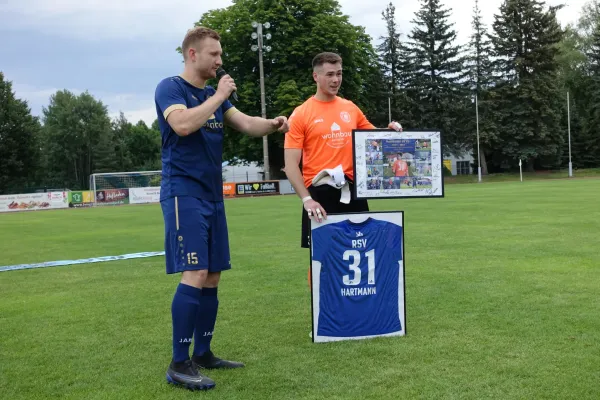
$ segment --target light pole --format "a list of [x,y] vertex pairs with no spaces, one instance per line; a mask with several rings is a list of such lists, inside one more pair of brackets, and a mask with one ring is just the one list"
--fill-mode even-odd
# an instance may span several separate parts
[[[263,49],[267,52],[271,52],[271,46],[263,46],[263,39],[271,40],[271,34],[269,33],[263,36],[263,28],[268,29],[271,27],[269,22],[262,23],[252,22],[252,27],[257,30],[251,34],[252,39],[256,39],[258,44],[253,44],[251,48],[253,52],[258,50],[259,56],[260,86],[261,94],[261,109],[262,117],[266,119],[266,111],[265,96],[264,81],[263,58]],[[263,159],[265,176],[265,180],[270,180],[270,168],[269,164],[268,141],[267,136],[263,136]]]
[[571,145],[570,124],[570,104],[569,93],[567,90],[567,102],[568,122],[568,133],[569,153],[568,177],[572,177],[572,166],[571,149]]
[[482,182],[481,171],[480,150],[479,135],[479,124],[478,103],[478,98],[477,93],[475,97],[476,116],[476,120],[477,140],[477,148],[478,168],[478,182]]

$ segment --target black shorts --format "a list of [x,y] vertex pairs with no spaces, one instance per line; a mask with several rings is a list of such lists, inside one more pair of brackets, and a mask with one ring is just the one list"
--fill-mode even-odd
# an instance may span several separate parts
[[[308,189],[311,197],[323,207],[326,213],[340,213],[363,212],[369,211],[368,203],[366,199],[356,200],[353,199],[347,204],[340,202],[341,194],[341,190],[334,188],[329,185],[323,185],[315,187],[311,185]],[[301,248],[310,248],[311,223],[307,213],[303,205],[302,210]],[[352,184],[350,184],[350,190],[352,193]]]

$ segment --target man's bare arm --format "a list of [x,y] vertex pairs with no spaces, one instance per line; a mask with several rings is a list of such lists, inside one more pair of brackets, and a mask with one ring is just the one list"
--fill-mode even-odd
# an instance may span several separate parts
[[230,95],[233,91],[237,89],[233,80],[228,74],[220,79],[217,91],[214,95],[210,97],[200,105],[189,109],[172,111],[167,118],[168,123],[179,136],[187,136],[200,129],[221,105]]
[[287,118],[281,116],[274,119],[267,119],[249,116],[240,111],[238,111],[226,116],[225,122],[237,131],[245,133],[253,137],[261,137],[277,131],[284,133],[288,130]]
[[304,184],[304,180],[299,166],[302,156],[302,149],[285,149],[284,152],[285,172],[297,195],[302,199],[310,195]]
[[216,94],[198,106],[189,109],[172,111],[167,117],[167,121],[174,131],[180,136],[187,136],[199,130],[222,104],[224,100]]
[[320,222],[324,219],[326,219],[327,214],[323,207],[319,203],[312,199],[304,200],[306,197],[310,197],[310,194],[304,185],[304,180],[301,172],[299,166],[302,155],[302,149],[284,149],[285,170],[286,174],[295,191],[300,198],[303,199],[304,207],[307,211],[310,219],[314,217]]

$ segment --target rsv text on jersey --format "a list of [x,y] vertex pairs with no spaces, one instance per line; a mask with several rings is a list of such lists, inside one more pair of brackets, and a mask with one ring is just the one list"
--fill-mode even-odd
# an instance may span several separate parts
[[367,246],[367,239],[360,239],[356,240],[352,240],[352,248],[366,248]]

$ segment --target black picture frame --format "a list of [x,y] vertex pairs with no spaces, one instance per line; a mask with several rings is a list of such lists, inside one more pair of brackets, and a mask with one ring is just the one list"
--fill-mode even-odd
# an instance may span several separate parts
[[406,287],[406,250],[405,246],[406,230],[406,225],[405,212],[398,210],[390,210],[388,211],[372,211],[360,212],[338,213],[328,213],[328,218],[329,222],[324,223],[331,223],[331,220],[348,220],[354,217],[364,217],[377,219],[377,216],[385,215],[389,216],[393,214],[400,216],[400,225],[402,228],[401,248],[402,258],[402,310],[398,310],[403,314],[401,318],[403,325],[401,334],[383,335],[369,337],[347,338],[341,338],[330,340],[316,341],[317,336],[315,317],[315,302],[318,301],[315,297],[315,292],[313,264],[313,244],[312,231],[324,224],[311,219],[309,255],[310,275],[310,284],[311,288],[310,293],[311,337],[312,343],[323,343],[336,341],[355,340],[360,340],[378,337],[400,337],[408,335],[408,321],[406,302],[407,304]]
[[[352,136],[353,168],[354,184],[352,190],[353,200],[366,199],[370,200],[377,199],[422,198],[441,198],[445,197],[443,170],[443,136],[441,130],[435,129],[406,130],[399,132],[389,129],[352,129]],[[398,183],[399,188],[382,188],[385,178],[381,176],[381,184],[380,188],[369,189],[367,172],[362,170],[367,168],[366,159],[367,148],[364,144],[368,140],[430,140],[430,159],[431,177],[425,176],[414,178],[410,180],[414,188],[401,188],[402,183]],[[431,182],[431,187],[418,187],[426,183]],[[384,158],[383,144],[381,153]],[[400,180],[394,179],[394,185]]]

